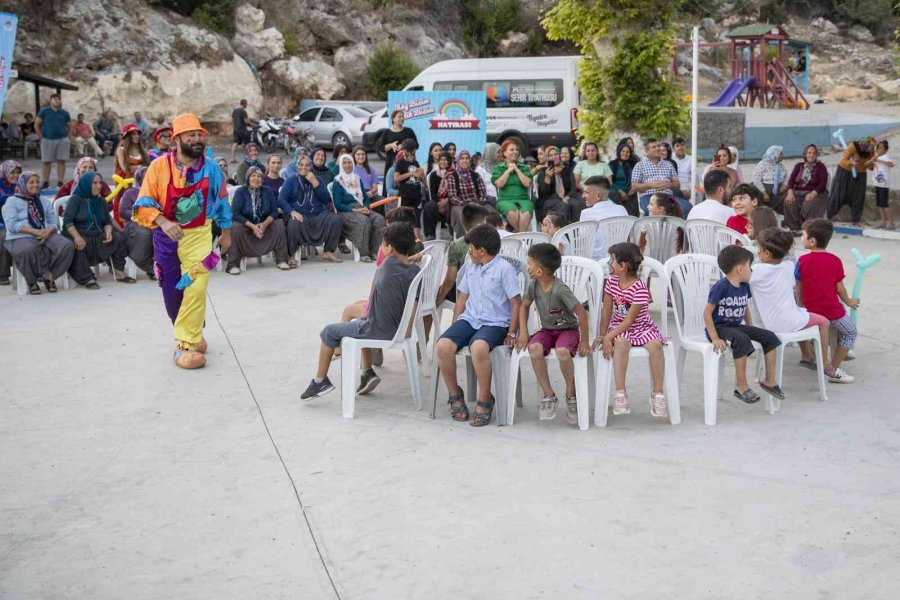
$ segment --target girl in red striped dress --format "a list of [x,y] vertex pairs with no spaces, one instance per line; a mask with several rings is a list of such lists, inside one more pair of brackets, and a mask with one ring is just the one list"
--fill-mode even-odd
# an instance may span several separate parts
[[663,390],[664,363],[662,350],[668,339],[663,336],[649,315],[649,305],[652,300],[648,289],[638,275],[643,258],[639,247],[633,243],[618,243],[608,249],[611,275],[605,284],[600,326],[598,331],[607,333],[598,336],[594,343],[594,349],[600,348],[605,358],[612,358],[616,389],[613,411],[614,415],[630,414],[630,410],[625,384],[630,348],[634,346],[642,346],[648,351],[652,381],[652,392],[650,398],[650,414],[655,417],[668,418],[667,402]]

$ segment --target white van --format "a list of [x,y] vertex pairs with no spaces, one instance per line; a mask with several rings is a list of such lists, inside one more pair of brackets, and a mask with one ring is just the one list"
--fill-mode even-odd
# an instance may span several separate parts
[[[577,82],[579,56],[563,56],[559,57],[527,57],[449,60],[436,63],[425,69],[405,87],[405,91],[485,91],[487,95],[487,137],[489,142],[501,143],[508,139],[516,139],[521,148],[530,150],[544,144],[574,146],[577,129],[577,116],[580,99]],[[375,148],[375,142],[384,130],[390,126],[388,114],[390,106],[373,115],[365,129],[364,144],[383,157],[383,148]]]

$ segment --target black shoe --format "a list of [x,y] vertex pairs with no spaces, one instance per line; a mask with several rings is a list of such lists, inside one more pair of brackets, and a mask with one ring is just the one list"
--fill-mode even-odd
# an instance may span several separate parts
[[56,293],[57,291],[57,287],[55,283],[55,281],[45,279],[43,283],[48,293]]
[[321,381],[321,382],[317,383],[315,379],[311,380],[310,384],[306,390],[301,396],[302,401],[308,399],[315,397],[323,396],[336,389],[327,376]]
[[362,374],[360,381],[360,385],[357,390],[357,394],[362,395],[367,394],[373,391],[381,381],[380,377],[376,373],[373,369],[369,368]]
[[350,248],[344,243],[340,244],[338,248],[341,253],[344,254],[350,254],[351,252]]
[[10,285],[10,279],[7,277],[2,277],[4,278],[0,278],[0,286],[6,286]]
[[43,292],[41,292],[39,284],[35,282],[31,284],[30,283],[28,291],[30,295],[39,295]]
[[49,181],[45,181],[41,186],[41,190],[43,190],[49,188]]

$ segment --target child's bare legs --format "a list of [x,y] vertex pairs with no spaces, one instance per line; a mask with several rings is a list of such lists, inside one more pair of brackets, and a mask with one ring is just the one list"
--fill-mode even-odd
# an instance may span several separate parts
[[834,370],[838,369],[843,361],[845,360],[851,348],[849,348],[839,345],[838,346],[835,351],[831,361],[831,368]]
[[[831,367],[829,360],[830,356],[829,331],[829,323],[826,321],[818,325],[820,340],[820,344],[822,349],[823,359],[823,368],[830,371]],[[801,360],[806,361],[814,362],[815,358],[811,343],[807,341],[798,342],[801,353]]]
[[561,372],[566,386],[566,398],[575,398],[576,392],[574,378],[574,365],[573,356],[567,348],[556,348],[555,351],[560,367]]
[[548,369],[544,353],[544,348],[542,344],[538,343],[534,343],[527,346],[536,378],[542,390],[543,396],[546,398],[554,395],[549,379]]
[[320,343],[320,347],[316,377],[316,378],[321,379],[325,378],[328,373],[329,367],[336,349],[328,347],[324,344]]
[[619,337],[614,340],[613,351],[613,364],[615,384],[615,388],[617,392],[626,390],[626,375],[629,358],[629,354],[631,347],[629,340],[624,337]]
[[353,320],[362,318],[366,316],[366,304],[367,300],[359,300],[347,306],[346,306],[342,313],[341,322],[349,322]]
[[776,354],[777,350],[774,349],[764,354],[765,365],[766,369],[766,377],[763,383],[769,387],[773,387],[777,385],[776,372]]
[[[439,367],[441,374],[450,396],[454,396],[462,391],[457,382],[456,359],[457,347],[453,341],[447,338],[443,338],[438,340],[435,348]],[[460,400],[464,404],[464,400]]]
[[741,357],[734,357],[735,373],[735,387],[740,392],[744,392],[749,389],[749,385],[747,381],[746,374],[747,356]]
[[[487,342],[483,340],[477,340],[470,345],[470,349],[472,356],[473,365],[478,383],[478,401],[489,402],[491,399],[491,390],[492,368],[490,358],[490,348]],[[477,408],[475,413],[481,413],[486,412]]]
[[649,355],[649,359],[652,381],[652,391],[654,394],[663,393],[664,365],[663,348],[662,343],[658,340],[653,340],[643,345]]

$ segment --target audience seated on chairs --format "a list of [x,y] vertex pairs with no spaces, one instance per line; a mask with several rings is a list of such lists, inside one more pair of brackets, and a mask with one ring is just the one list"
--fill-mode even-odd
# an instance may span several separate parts
[[435,351],[441,374],[449,392],[448,402],[452,418],[457,421],[469,420],[469,413],[463,391],[457,382],[456,352],[467,345],[470,349],[478,384],[478,397],[475,410],[469,424],[478,428],[489,423],[497,402],[491,392],[492,371],[490,353],[496,347],[505,343],[510,349],[517,338],[521,292],[517,274],[511,264],[499,257],[500,239],[496,229],[484,223],[466,232],[466,241],[469,246],[470,263],[465,268],[457,294],[453,323],[437,342]]
[[471,154],[466,150],[460,150],[455,164],[449,163],[449,155],[442,155],[440,165],[446,158],[450,167],[443,177],[438,196],[425,206],[425,230],[426,237],[430,234],[434,235],[434,227],[439,220],[450,225],[455,236],[460,237],[464,235],[461,219],[462,209],[470,203],[487,206],[487,198],[483,180],[471,166]]
[[4,243],[7,235],[7,231],[2,214],[2,210],[5,203],[9,197],[15,195],[18,179],[22,172],[21,165],[14,160],[6,160],[0,166],[0,286],[10,285],[10,281],[12,260],[11,256],[5,248]]
[[282,168],[282,157],[277,154],[272,154],[267,157],[266,164],[266,170],[263,179],[263,185],[270,189],[276,198],[285,179],[280,176]]
[[348,153],[339,157],[339,171],[332,185],[332,197],[335,209],[342,219],[344,236],[358,248],[362,262],[371,262],[376,259],[385,227],[385,218],[369,208],[371,201],[364,188],[361,179],[354,171],[353,158]]
[[[651,197],[648,206],[648,216],[666,216],[681,219],[682,215],[679,202],[669,194],[661,193],[654,193]],[[678,228],[675,240],[673,240],[674,248],[673,254],[681,254],[684,250],[684,241],[685,233],[683,229]],[[646,226],[642,226],[639,236],[638,245],[642,254],[645,253],[647,242],[647,230]]]
[[784,200],[788,190],[788,177],[783,162],[783,146],[770,146],[753,171],[753,184],[763,193],[762,204],[769,206],[777,212],[782,212]]
[[113,227],[107,201],[100,195],[102,187],[102,179],[99,174],[90,172],[81,176],[66,206],[63,224],[64,234],[75,243],[75,253],[69,272],[76,282],[92,290],[100,289],[95,274],[91,267],[112,260],[116,280],[123,283],[135,283],[135,279],[127,276],[124,271],[127,248],[124,235]]
[[237,186],[238,184],[235,178],[230,175],[229,174],[228,160],[224,157],[219,156],[214,159],[220,168],[225,178],[227,185],[232,186]]
[[[437,295],[436,306],[440,307],[444,300],[448,300],[452,302],[456,301],[456,291],[455,287],[458,272],[466,261],[468,254],[468,244],[464,236],[453,241],[449,246],[447,254],[447,268],[445,276]],[[462,224],[466,232],[486,222],[489,212],[485,207],[469,203],[462,211]]]
[[326,185],[334,180],[334,174],[330,168],[326,165],[327,155],[325,149],[320,147],[315,147],[311,152],[312,165],[311,168],[312,173],[320,179]]
[[244,185],[246,182],[246,173],[249,168],[255,166],[265,172],[265,166],[259,159],[259,146],[255,143],[251,142],[244,146],[245,156],[237,168],[234,177],[238,185]]
[[59,235],[59,222],[50,201],[39,197],[40,179],[36,173],[24,172],[18,178],[15,194],[7,198],[2,208],[2,215],[7,231],[4,249],[9,252],[17,270],[24,276],[30,294],[37,295],[41,293],[38,281],[42,278],[46,290],[51,293],[56,292],[55,280],[64,274],[73,261],[74,247],[71,241]]
[[[368,303],[368,314],[358,320],[327,325],[320,334],[321,342],[316,375],[300,397],[305,400],[332,392],[334,386],[328,378],[328,372],[335,350],[340,347],[343,338],[391,340],[396,333],[403,314],[410,285],[420,269],[418,265],[410,263],[409,256],[414,252],[416,240],[412,229],[407,223],[395,223],[386,228],[383,238],[385,260],[377,270]],[[361,362],[363,370],[357,394],[371,393],[381,380],[372,368],[371,351],[367,349],[362,352]]]
[[729,197],[731,191],[728,174],[721,170],[710,170],[704,177],[703,183],[706,199],[695,206],[687,216],[687,220],[701,219],[715,221],[725,225],[730,218],[736,215],[735,210],[724,204],[725,199]]
[[[380,199],[379,190],[379,177],[376,171],[369,165],[368,158],[368,154],[364,146],[358,145],[353,148],[352,154],[354,158],[354,171],[361,180],[365,194],[371,203]],[[377,212],[385,214],[384,207],[378,207]]]
[[[577,355],[584,357],[590,355],[588,314],[569,287],[554,275],[562,261],[561,253],[551,244],[539,243],[531,246],[528,252],[527,265],[530,282],[525,292],[525,296],[519,312],[519,324],[516,348],[519,352],[528,348],[537,381],[544,393],[539,408],[539,420],[552,420],[556,416],[558,401],[550,382],[546,357],[552,350],[557,357],[566,387],[566,416],[569,424],[578,424],[578,418],[573,359]],[[540,329],[529,339],[527,326],[530,307],[534,304],[540,319]]]
[[341,258],[335,255],[343,226],[341,218],[330,209],[331,199],[326,188],[326,184],[311,171],[312,165],[310,158],[302,157],[298,162],[298,171],[296,176],[289,177],[282,186],[278,198],[278,203],[284,215],[286,223],[288,250],[289,255],[293,256],[302,245],[324,246],[322,260],[335,263],[344,262]]
[[124,223],[124,233],[129,257],[141,271],[145,272],[149,279],[155,280],[154,267],[154,257],[152,235],[152,230],[131,221],[133,205],[137,199],[147,168],[142,166],[136,169],[134,176],[134,184],[123,193],[119,207],[119,216]]
[[[630,414],[630,406],[626,388],[626,375],[631,347],[642,346],[649,355],[652,386],[649,405],[651,417],[669,418],[667,399],[664,393],[664,368],[663,345],[670,342],[664,338],[649,314],[649,306],[652,300],[648,289],[638,275],[643,257],[637,244],[626,242],[615,244],[609,248],[610,278],[605,282],[598,336],[593,345],[595,349],[599,349],[605,358],[612,359],[615,384],[613,415]],[[597,406],[606,410],[609,400],[598,399]]]
[[[495,212],[494,210],[489,210],[486,218],[486,222],[495,228],[502,239],[514,234],[507,229],[507,225],[500,214]],[[464,237],[465,231],[463,231],[463,234],[457,238]],[[490,205],[485,205],[485,207],[490,207]]]
[[[76,161],[73,173],[73,178],[58,188],[55,197],[57,199],[62,197],[71,195],[81,176],[89,172],[97,172],[98,168],[98,164],[95,158],[84,156]],[[105,198],[112,192],[108,184],[104,181],[101,188],[101,195]]]
[[750,213],[758,206],[761,199],[761,193],[756,187],[750,184],[740,184],[732,190],[731,197],[731,207],[736,212],[735,216],[729,217],[725,224],[730,228],[746,236]]
[[495,165],[492,172],[492,182],[498,189],[497,210],[516,232],[524,232],[529,230],[530,223],[534,213],[534,208],[530,195],[530,191],[532,184],[532,177],[530,168],[520,160],[518,143],[508,138],[501,146],[501,154],[503,162]]
[[277,269],[286,270],[291,268],[288,259],[288,248],[284,225],[278,214],[278,203],[271,189],[263,185],[263,170],[256,166],[251,166],[246,172],[247,184],[238,188],[235,192],[232,202],[232,243],[227,254],[227,273],[238,276],[241,272],[240,263],[242,258],[261,257],[274,252]]
[[[609,217],[628,216],[627,210],[622,206],[610,200],[609,196],[611,187],[609,179],[602,176],[594,176],[587,179],[584,183],[584,196],[587,206],[581,213],[580,221],[600,221]],[[595,238],[594,254],[593,259],[599,260],[606,256],[607,248],[607,243],[599,229]]]
[[824,217],[827,211],[828,195],[827,197],[828,172],[827,168],[818,158],[818,148],[813,144],[809,144],[804,151],[804,160],[795,165],[788,179],[787,190],[783,207],[785,226],[794,232],[799,232],[804,222],[811,219]]

